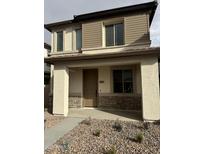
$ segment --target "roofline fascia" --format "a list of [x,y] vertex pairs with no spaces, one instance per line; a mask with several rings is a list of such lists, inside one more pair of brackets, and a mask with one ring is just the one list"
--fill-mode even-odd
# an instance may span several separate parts
[[146,50],[136,51],[132,51],[117,53],[109,53],[103,54],[89,55],[85,55],[65,56],[52,57],[48,57],[44,58],[44,62],[48,63],[53,64],[57,62],[71,61],[86,60],[100,59],[111,58],[127,57],[134,56],[138,56],[151,55],[155,55],[160,56],[160,47],[156,47],[154,48],[150,48]]

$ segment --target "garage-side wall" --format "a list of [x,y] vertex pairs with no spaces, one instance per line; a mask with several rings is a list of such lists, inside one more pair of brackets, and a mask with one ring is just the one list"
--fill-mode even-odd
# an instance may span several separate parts
[[71,108],[75,107],[73,108],[80,108],[82,107],[83,91],[83,76],[82,69],[70,69],[70,84],[69,89],[70,87],[69,100],[69,107]]
[[136,79],[136,92],[139,96],[140,95],[142,94],[142,90],[141,79],[141,72],[140,65],[136,65],[136,77],[135,75]]

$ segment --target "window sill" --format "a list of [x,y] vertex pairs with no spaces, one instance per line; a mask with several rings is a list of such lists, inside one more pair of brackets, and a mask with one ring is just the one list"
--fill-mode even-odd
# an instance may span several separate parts
[[76,50],[70,51],[66,50],[68,51],[58,51],[57,53],[57,51],[49,53],[48,55],[50,56],[55,55],[69,54],[74,54],[81,53],[81,51],[80,50]]
[[97,50],[107,49],[120,48],[126,47],[128,45],[121,45],[117,46],[113,46],[103,47],[89,48],[82,48],[82,51],[86,51]]

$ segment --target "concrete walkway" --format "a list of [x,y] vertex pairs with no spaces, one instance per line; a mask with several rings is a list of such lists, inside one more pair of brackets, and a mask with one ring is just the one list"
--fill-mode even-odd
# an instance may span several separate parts
[[67,133],[67,132],[71,130],[76,126],[83,120],[85,119],[83,118],[78,118],[71,117],[67,118],[55,126],[52,127],[45,130],[44,133],[44,150],[46,149],[53,144],[61,137]]

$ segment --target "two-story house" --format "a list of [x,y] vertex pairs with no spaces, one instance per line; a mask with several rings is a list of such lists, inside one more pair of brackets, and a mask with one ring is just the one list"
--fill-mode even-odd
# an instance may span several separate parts
[[[45,85],[49,84],[50,76],[50,65],[44,62],[44,85]],[[51,50],[51,46],[49,44],[45,43],[44,44],[44,58],[48,57],[48,53],[49,54]]]
[[47,63],[53,64],[54,68],[52,72],[53,76],[53,114],[60,114],[67,116],[71,107],[81,108],[86,107],[107,108],[125,110],[132,110],[141,111],[144,120],[158,120],[160,117],[159,85],[158,62],[160,51],[160,47],[150,47],[151,42],[150,37],[150,27],[157,5],[156,1],[152,2],[102,11],[74,16],[74,19],[45,25],[46,29],[51,32],[52,38],[51,44],[52,48],[49,57],[44,59]]

